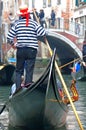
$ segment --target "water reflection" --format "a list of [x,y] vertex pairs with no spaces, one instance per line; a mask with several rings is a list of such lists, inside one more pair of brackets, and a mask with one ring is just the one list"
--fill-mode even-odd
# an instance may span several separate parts
[[[86,130],[86,115],[85,117],[86,113],[86,82],[82,82],[78,81],[78,87],[79,97],[79,101],[75,102],[74,104],[78,114],[81,122],[84,128],[84,130]],[[66,125],[60,128],[56,129],[48,129],[51,130],[80,130],[80,128],[75,116],[73,111],[71,105],[69,105],[69,110],[67,118]],[[26,128],[14,128],[10,126],[8,126],[9,122],[8,117],[8,113],[6,109],[5,109],[1,115],[0,116],[0,130],[29,130]],[[2,107],[8,98],[10,90],[10,87],[0,87],[0,111]],[[42,130],[41,128],[40,130]],[[67,79],[68,81],[68,78]]]
[[5,130],[5,126],[1,123],[0,124],[0,130]]

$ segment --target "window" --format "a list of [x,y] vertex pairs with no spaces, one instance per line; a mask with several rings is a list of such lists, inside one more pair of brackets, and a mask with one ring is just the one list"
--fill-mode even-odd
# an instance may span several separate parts
[[86,0],[80,0],[80,4],[82,2],[86,2]]
[[46,0],[43,0],[43,8],[46,8]]
[[57,0],[57,5],[61,4],[61,0]]
[[48,7],[52,6],[51,5],[51,0],[48,0]]
[[80,0],[80,2],[84,2],[84,0]]
[[78,6],[79,6],[79,1],[77,0],[76,1],[75,5]]
[[35,4],[34,0],[32,0],[32,8],[36,7],[35,6],[34,4]]

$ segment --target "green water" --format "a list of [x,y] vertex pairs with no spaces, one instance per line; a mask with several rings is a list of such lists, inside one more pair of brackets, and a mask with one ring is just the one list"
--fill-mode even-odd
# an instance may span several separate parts
[[[80,121],[81,125],[83,126],[84,130],[86,130],[86,82],[82,82],[78,81],[77,83],[77,87],[79,94],[79,101],[75,102],[74,104],[78,114]],[[55,129],[56,130],[80,130],[80,127],[78,122],[76,118],[72,108],[70,104],[69,106],[69,110],[66,122],[66,125],[61,128]],[[5,109],[1,115],[0,116],[0,130],[23,130],[25,129],[13,128],[8,128],[8,124],[9,120],[8,117],[8,113],[6,109]],[[9,96],[10,90],[10,86],[7,86],[3,87],[5,86],[0,86],[0,111],[1,109],[6,101],[7,101]],[[67,84],[68,82],[69,84],[70,79],[71,78],[67,77],[65,79]]]

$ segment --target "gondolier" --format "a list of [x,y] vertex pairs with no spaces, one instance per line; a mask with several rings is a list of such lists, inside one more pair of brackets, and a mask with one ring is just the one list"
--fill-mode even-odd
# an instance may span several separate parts
[[24,62],[25,64],[26,73],[25,78],[25,85],[31,83],[33,78],[33,73],[35,61],[38,47],[38,43],[37,38],[39,36],[43,36],[41,37],[45,36],[45,32],[44,28],[35,21],[30,18],[30,15],[27,5],[21,5],[18,12],[18,15],[21,16],[21,19],[18,20],[10,30],[8,34],[7,39],[8,43],[14,48],[15,48],[15,43],[14,45],[13,40],[16,36],[17,41],[16,48],[17,48],[16,57],[17,61],[16,62],[16,86],[17,88],[21,86],[21,79],[22,73],[24,69]]

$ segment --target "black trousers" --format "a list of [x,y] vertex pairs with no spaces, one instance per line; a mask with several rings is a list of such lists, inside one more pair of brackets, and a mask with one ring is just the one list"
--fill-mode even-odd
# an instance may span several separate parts
[[16,86],[17,88],[21,86],[21,82],[22,82],[21,76],[24,75],[24,68],[26,73],[25,76],[25,85],[32,82],[33,76],[34,67],[36,58],[37,50],[37,49],[26,47],[20,47],[22,48],[17,48],[16,57],[17,61],[16,62],[16,80],[15,78],[16,82]]

